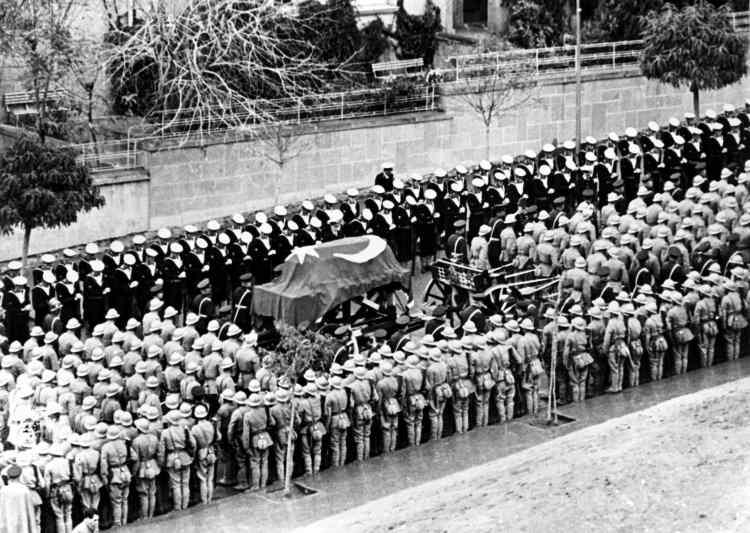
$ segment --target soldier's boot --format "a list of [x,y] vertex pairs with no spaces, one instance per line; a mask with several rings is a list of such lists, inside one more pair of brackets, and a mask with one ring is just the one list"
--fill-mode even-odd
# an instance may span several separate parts
[[315,475],[319,473],[321,464],[321,456],[319,453],[313,455],[313,474]]
[[[237,466],[237,483],[233,486],[234,490],[243,491],[249,489],[248,477],[248,473],[247,460],[243,457],[238,457]],[[257,478],[253,477],[253,481]]]
[[535,387],[532,392],[533,407],[534,413],[535,415],[539,413],[539,393],[537,388]]
[[363,461],[365,457],[364,452],[364,427],[359,427],[357,433],[355,436],[355,441],[356,461]]
[[371,452],[371,425],[367,424],[364,428],[364,432],[363,441],[364,446],[363,459],[365,460],[369,459]]
[[485,402],[483,397],[478,399],[476,406],[477,416],[477,427],[483,427],[487,425],[487,421],[485,415],[485,409],[484,411]]
[[531,391],[530,390],[525,392],[524,397],[525,395],[525,400],[527,412],[528,415],[533,416],[535,415],[535,412],[533,408],[533,395]]
[[390,440],[391,432],[390,428],[383,428],[381,431],[381,435],[383,451],[385,453],[390,453]]
[[468,401],[465,401],[463,405],[461,410],[462,418],[462,428],[464,433],[469,431],[469,408]]
[[506,400],[506,405],[505,412],[506,422],[510,422],[513,419],[514,415],[514,409],[515,407],[514,402],[511,397],[511,399]]
[[189,484],[190,478],[190,469],[188,468],[183,471],[181,480],[182,488],[181,495],[182,493],[181,509],[187,509],[189,505],[190,497],[190,488]]
[[251,490],[260,490],[260,476],[261,478],[260,469],[260,465],[258,459],[252,459],[250,462],[251,484]]
[[421,445],[422,435],[422,419],[419,419],[415,424],[414,431],[414,435],[415,445],[417,446]]
[[124,527],[128,522],[129,504],[128,500],[129,496],[129,489],[130,488],[126,487],[128,490],[126,490],[125,496],[123,500],[122,509],[121,522]]
[[496,408],[498,413],[499,419],[499,423],[505,423],[507,420],[505,402],[505,400],[498,396],[496,403]]
[[283,483],[285,480],[285,469],[286,451],[286,447],[279,447],[279,448],[276,454],[276,463],[275,465],[276,469],[277,481]]
[[150,517],[148,515],[149,507],[149,496],[147,491],[143,493],[139,493],[138,497],[139,505],[138,519],[142,520]]
[[331,466],[335,467],[338,466],[339,461],[338,457],[340,449],[339,440],[338,430],[333,430],[333,431],[330,437],[329,445],[331,453]]
[[698,345],[699,359],[699,364],[701,368],[707,368],[708,348],[704,338]]
[[462,417],[459,406],[453,406],[453,414],[455,429],[456,434],[459,434],[463,433],[462,422]]
[[409,446],[414,446],[415,444],[415,424],[412,420],[407,423],[407,441]]
[[122,523],[122,507],[121,496],[119,493],[119,488],[112,487],[115,489],[110,491],[111,510],[112,516],[113,526],[120,526]]
[[213,472],[209,471],[211,473],[210,474],[207,479],[206,483],[207,491],[207,503],[209,503],[213,500],[214,496],[214,492],[215,486],[213,479]]
[[339,466],[343,466],[346,463],[347,459],[348,448],[347,437],[346,433],[344,433],[341,439],[340,444],[339,462]]
[[714,363],[715,352],[716,336],[709,338],[708,346],[708,350],[707,365],[711,367]]
[[156,480],[151,480],[151,485],[149,486],[148,507],[148,519],[153,518],[156,508]]
[[208,495],[208,489],[207,480],[203,479],[199,479],[198,483],[199,485],[199,494],[201,502],[205,504],[209,502]]
[[429,415],[430,433],[430,440],[433,441],[440,439],[438,432],[438,417],[436,412],[431,411]]
[[267,485],[268,479],[268,451],[266,450],[261,452],[260,469],[260,487],[263,488]]
[[570,387],[572,394],[572,402],[578,402],[580,398],[580,394],[579,391],[580,387],[578,384],[572,383]]
[[483,404],[483,422],[486,427],[489,423],[489,408],[490,404],[489,397],[489,393],[487,397],[484,401]]
[[312,456],[308,454],[304,454],[303,457],[305,468],[305,474],[308,475],[312,475],[313,471]]
[[440,412],[437,419],[437,431],[438,439],[442,438],[443,433],[444,429],[443,412]]

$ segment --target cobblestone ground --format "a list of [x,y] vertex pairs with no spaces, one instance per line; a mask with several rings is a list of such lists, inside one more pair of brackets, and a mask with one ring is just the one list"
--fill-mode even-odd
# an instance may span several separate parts
[[746,378],[670,400],[651,408],[592,426],[484,465],[472,468],[392,495],[304,527],[299,531],[420,531],[469,531],[473,533],[487,531],[646,531],[665,532],[750,531],[750,379]]

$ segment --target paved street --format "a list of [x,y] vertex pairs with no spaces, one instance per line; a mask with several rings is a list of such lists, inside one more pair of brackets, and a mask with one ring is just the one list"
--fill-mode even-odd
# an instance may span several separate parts
[[492,426],[415,448],[400,451],[388,457],[377,457],[363,464],[351,464],[341,469],[324,471],[312,485],[318,492],[313,495],[286,502],[260,494],[245,494],[229,497],[208,506],[201,506],[179,514],[167,515],[149,523],[129,525],[124,531],[136,533],[177,531],[187,533],[210,531],[214,533],[273,531],[287,531],[396,492],[526,449],[554,438],[620,416],[650,407],[670,399],[745,377],[750,373],[750,357],[721,364],[706,370],[700,370],[617,394],[598,397],[579,405],[565,407],[560,412],[575,418],[574,422],[554,428],[542,428],[530,425],[527,419],[518,419],[506,426]]

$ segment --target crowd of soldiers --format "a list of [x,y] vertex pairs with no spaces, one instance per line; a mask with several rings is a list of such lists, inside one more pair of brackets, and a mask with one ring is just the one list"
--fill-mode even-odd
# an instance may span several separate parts
[[[271,214],[234,215],[225,224],[211,219],[204,228],[160,229],[153,238],[132,235],[127,246],[121,241],[39,256],[29,283],[17,261],[7,264],[4,277],[0,378],[0,464],[5,482],[28,488],[34,503],[33,531],[71,532],[73,524],[99,516],[104,525],[117,525],[213,498],[215,483],[255,491],[286,477],[288,445],[293,447],[292,472],[309,475],[356,460],[527,414],[535,415],[553,369],[557,396],[562,404],[687,371],[688,365],[708,367],[718,358],[737,359],[748,322],[748,263],[750,252],[750,130],[750,101],[742,111],[728,105],[699,119],[692,114],[605,139],[545,145],[541,150],[420,176],[397,177],[387,162],[369,191],[348,190],[342,199],[331,194],[293,209],[278,205]],[[408,317],[393,317],[401,328],[385,341],[365,337],[342,345],[343,356],[326,369],[314,364],[294,383],[278,371],[274,357],[257,349],[259,321],[251,312],[252,286],[272,280],[275,269],[294,248],[367,233],[383,237],[403,263],[419,258],[424,269],[442,252],[450,260],[483,269],[531,270],[539,278],[559,279],[556,299],[492,307],[470,296],[428,309],[423,332],[408,333]]]

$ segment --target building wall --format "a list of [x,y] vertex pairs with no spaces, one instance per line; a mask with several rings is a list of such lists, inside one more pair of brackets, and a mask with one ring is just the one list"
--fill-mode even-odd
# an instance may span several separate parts
[[[244,142],[156,151],[150,154],[151,194],[150,220],[152,230],[162,225],[183,224],[270,206],[278,202],[292,202],[329,192],[340,192],[350,186],[369,187],[383,160],[393,160],[398,173],[430,172],[437,168],[449,168],[461,163],[475,163],[483,158],[498,159],[505,154],[517,154],[526,149],[537,149],[546,142],[561,142],[575,135],[575,83],[565,83],[540,87],[536,101],[513,114],[502,118],[490,128],[488,152],[484,126],[476,113],[468,109],[459,97],[444,98],[445,115],[429,117],[409,116],[398,122],[332,131],[306,136],[309,148],[287,166],[283,174],[260,155],[257,146]],[[669,117],[691,109],[691,94],[637,77],[588,81],[583,84],[582,134],[604,138],[609,131],[622,132],[628,126],[643,128],[651,119],[665,124]],[[713,107],[718,110],[725,101],[740,105],[750,94],[750,81],[745,81],[717,92],[703,94],[703,110]]]
[[[30,245],[30,253],[35,254],[84,243],[106,239],[146,230],[148,226],[149,181],[144,172],[138,171],[94,179],[107,202],[103,208],[79,215],[77,222],[69,227],[51,230],[32,230]],[[0,260],[8,260],[20,256],[22,248],[23,232],[17,231],[12,234],[0,237]]]

